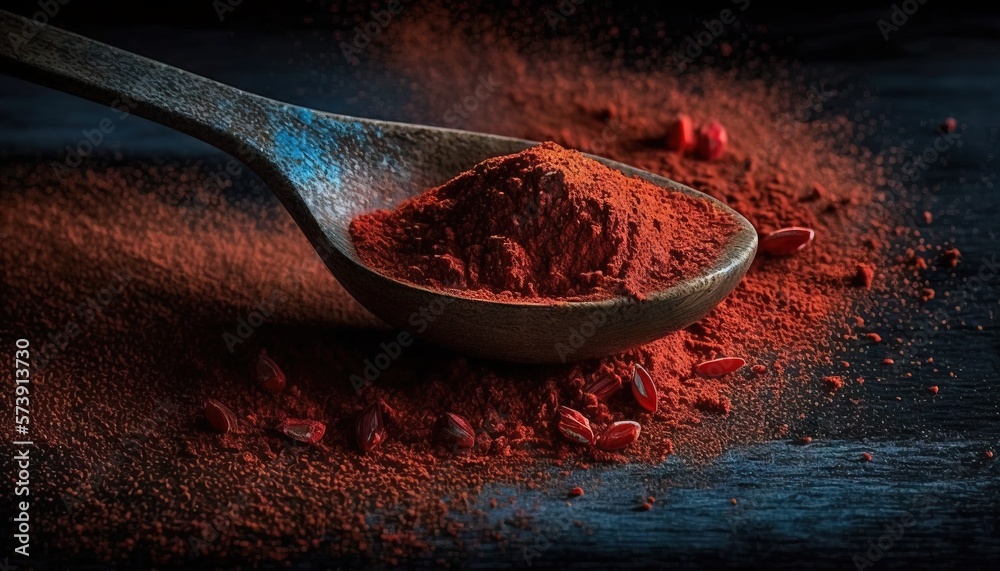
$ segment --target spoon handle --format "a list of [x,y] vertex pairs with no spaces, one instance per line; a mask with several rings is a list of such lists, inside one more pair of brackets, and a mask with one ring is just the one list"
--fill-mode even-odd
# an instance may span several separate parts
[[0,69],[15,76],[144,117],[196,137],[246,162],[253,162],[261,156],[260,144],[252,126],[265,126],[279,103],[93,40],[4,11],[0,10]]

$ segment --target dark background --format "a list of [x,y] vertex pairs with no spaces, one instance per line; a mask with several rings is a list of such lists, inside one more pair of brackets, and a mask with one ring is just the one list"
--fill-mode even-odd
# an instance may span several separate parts
[[[958,372],[947,392],[932,400],[915,390],[941,381],[928,371],[859,388],[866,403],[860,416],[845,397],[801,420],[792,430],[815,435],[816,442],[807,448],[776,442],[732,450],[710,465],[694,469],[675,459],[653,469],[637,466],[601,469],[575,478],[605,492],[579,505],[595,533],[585,536],[543,508],[531,515],[553,533],[524,539],[539,551],[534,566],[691,566],[856,568],[855,555],[866,552],[900,521],[912,522],[874,561],[874,568],[993,568],[1000,560],[1000,463],[984,459],[984,450],[1000,451],[1000,344],[995,316],[1000,277],[988,270],[995,265],[1000,199],[995,188],[1000,117],[1000,17],[964,2],[927,0],[887,42],[875,22],[890,18],[893,2],[833,2],[787,7],[753,0],[729,40],[768,49],[779,65],[796,65],[825,89],[854,95],[827,99],[820,114],[865,114],[880,118],[876,133],[864,143],[877,153],[892,146],[922,150],[933,140],[933,127],[943,118],[954,114],[964,126],[961,143],[910,187],[914,216],[925,208],[935,211],[935,224],[926,229],[927,240],[957,243],[965,255],[954,276],[938,275],[936,288],[962,294],[963,315],[941,328],[926,315],[904,315],[887,338],[926,329],[940,368]],[[377,60],[353,68],[344,62],[336,45],[385,3],[263,2],[244,0],[220,21],[211,1],[92,2],[72,0],[51,20],[53,24],[270,97],[337,112],[389,119],[398,118],[393,80],[371,72]],[[606,51],[671,48],[669,43],[701,29],[701,19],[716,17],[730,2],[699,2],[694,6],[626,6],[621,2],[585,1],[578,6],[573,26],[550,28],[542,14],[559,2],[481,2],[453,10],[509,16],[511,34],[575,35]],[[103,116],[102,107],[0,75],[0,160],[55,155]],[[129,121],[95,152],[106,157],[219,156],[213,148],[146,121]],[[651,492],[674,508],[639,518],[621,506]],[[27,16],[38,10],[36,2],[4,2],[4,8]],[[668,21],[669,38],[657,39],[653,22]],[[877,462],[860,464],[859,453],[874,450]],[[493,565],[492,554],[484,551],[471,563]],[[637,29],[639,34],[614,34],[613,29]],[[517,491],[527,505],[535,492]],[[977,289],[968,281],[976,275],[985,278]],[[383,98],[358,97],[384,89]],[[715,65],[709,53],[698,65]],[[738,506],[728,505],[728,497],[740,497]]]

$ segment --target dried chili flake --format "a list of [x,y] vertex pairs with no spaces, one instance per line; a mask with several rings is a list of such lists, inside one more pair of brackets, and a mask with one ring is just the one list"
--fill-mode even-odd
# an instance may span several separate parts
[[278,430],[290,438],[294,440],[312,445],[317,444],[322,438],[325,433],[326,427],[324,423],[318,421],[305,419],[296,419],[287,419],[278,426]]

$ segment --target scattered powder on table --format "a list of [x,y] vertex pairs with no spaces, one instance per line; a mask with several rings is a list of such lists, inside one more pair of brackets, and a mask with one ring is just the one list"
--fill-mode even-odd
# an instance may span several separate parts
[[[882,307],[927,285],[912,259],[937,259],[923,242],[895,266],[883,253],[890,236],[910,234],[869,211],[886,166],[854,145],[858,126],[837,118],[803,122],[788,117],[804,103],[787,94],[792,81],[740,79],[724,73],[691,71],[679,79],[640,59],[636,70],[600,62],[603,56],[560,43],[520,46],[496,36],[496,24],[416,12],[392,26],[383,60],[414,89],[401,120],[439,122],[462,93],[473,93],[478,75],[492,72],[495,92],[454,126],[576,147],[663,175],[708,193],[739,211],[763,234],[791,225],[816,229],[815,242],[794,256],[757,258],[740,286],[701,322],[648,345],[600,360],[559,366],[533,367],[492,363],[416,344],[358,395],[350,381],[395,333],[357,330],[378,323],[333,280],[287,213],[236,178],[238,200],[227,198],[205,166],[145,163],[86,166],[56,175],[48,162],[3,166],[0,173],[0,225],[11,228],[0,251],[6,327],[38,342],[33,438],[44,461],[33,476],[38,542],[81,561],[129,561],[147,566],[205,556],[220,565],[299,560],[305,552],[394,563],[428,555],[461,562],[478,542],[498,543],[496,527],[466,524],[492,506],[531,510],[517,499],[488,502],[476,494],[491,485],[538,490],[554,475],[604,462],[657,462],[674,453],[694,461],[712,458],[736,443],[788,437],[789,422],[830,396],[820,379],[849,351],[853,362],[878,363],[869,341],[853,332],[859,305],[876,296]],[[639,440],[614,454],[562,440],[557,426],[559,405],[580,410],[598,432],[615,422],[634,420],[643,424]],[[707,161],[667,148],[667,133],[680,112],[702,124],[715,120],[727,129],[728,146],[720,157]],[[602,378],[628,380],[636,363],[645,366],[660,398],[656,413],[641,412],[628,388],[599,401],[583,390]],[[385,441],[364,455],[355,442],[355,418],[380,400],[387,406]],[[475,431],[475,447],[461,454],[436,438],[435,427],[445,411],[464,417]],[[288,378],[280,395],[260,389],[250,371],[263,347]],[[761,366],[714,379],[699,378],[693,366],[718,356],[741,356]],[[325,434],[314,446],[292,442],[275,429],[290,417],[324,422]],[[223,403],[237,419],[225,435],[211,430],[201,411],[209,397]],[[858,264],[875,264],[879,277],[869,290],[852,286]],[[515,532],[526,519],[509,514],[503,544],[520,553]],[[958,250],[949,250],[940,263],[950,271],[959,260]],[[912,275],[893,292],[887,279],[904,272]],[[891,328],[877,313],[868,326]]]
[[841,389],[844,385],[844,381],[841,376],[831,375],[823,378],[823,381],[830,392],[835,392]]
[[441,186],[402,203],[392,210],[382,210],[357,217],[350,225],[351,237],[363,261],[389,276],[438,289],[458,291],[467,296],[492,298],[605,298],[624,293],[639,298],[701,273],[717,259],[729,236],[738,229],[731,217],[710,203],[621,173],[575,151],[548,142],[515,154],[486,160]]

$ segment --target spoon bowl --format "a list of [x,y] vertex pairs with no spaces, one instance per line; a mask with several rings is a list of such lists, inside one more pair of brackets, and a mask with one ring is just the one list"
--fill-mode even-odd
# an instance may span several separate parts
[[735,288],[753,260],[757,244],[756,230],[743,217],[715,199],[671,180],[599,157],[591,157],[630,176],[638,176],[671,192],[683,193],[705,201],[731,216],[739,227],[716,262],[699,274],[640,300],[622,297],[600,301],[531,303],[487,301],[434,290],[390,278],[361,263],[347,230],[352,219],[360,214],[393,206],[401,201],[447,181],[485,159],[517,152],[536,144],[530,141],[443,128],[349,117],[301,107],[261,97],[50,26],[39,27],[27,19],[0,10],[0,37],[17,36],[24,42],[0,42],[0,70],[107,105],[127,107],[136,114],[197,137],[246,163],[264,180],[281,201],[334,276],[359,303],[387,323],[434,343],[478,356],[527,363],[576,361],[616,353],[654,340],[699,320]]

